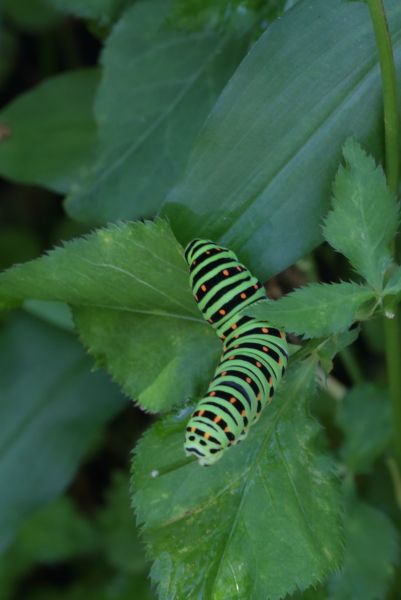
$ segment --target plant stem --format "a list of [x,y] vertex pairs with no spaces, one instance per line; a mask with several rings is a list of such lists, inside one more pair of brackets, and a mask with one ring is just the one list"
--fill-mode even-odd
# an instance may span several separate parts
[[400,126],[399,120],[396,77],[396,72],[394,62],[391,38],[389,32],[383,4],[383,0],[368,0],[369,7],[378,49],[382,80],[384,113],[385,137],[385,167],[389,188],[395,195],[398,189],[399,175],[399,165],[400,161],[399,148]]
[[362,384],[364,382],[364,378],[363,374],[355,357],[351,349],[347,347],[340,351],[339,356],[346,370],[349,377],[354,385]]
[[[383,4],[383,0],[367,0],[368,5],[373,25],[378,50],[382,81],[385,134],[385,167],[388,184],[391,191],[396,195],[398,190],[400,154],[400,123],[399,118],[395,68],[393,54],[392,45]],[[385,318],[385,335],[388,381],[392,407],[393,425],[393,446],[398,467],[401,468],[401,355],[400,322],[398,308],[393,319]]]

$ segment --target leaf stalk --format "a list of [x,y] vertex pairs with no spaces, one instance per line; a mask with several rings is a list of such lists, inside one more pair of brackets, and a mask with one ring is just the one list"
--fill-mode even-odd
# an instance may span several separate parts
[[[394,61],[392,43],[384,8],[383,0],[367,0],[376,40],[381,72],[383,100],[385,139],[385,168],[389,189],[396,195],[398,190],[399,178],[400,150],[400,117],[399,117],[395,66]],[[398,307],[393,319],[385,318],[384,322],[388,384],[392,405],[393,427],[393,446],[398,468],[401,468],[401,360],[400,317]],[[395,252],[395,243],[392,250]]]

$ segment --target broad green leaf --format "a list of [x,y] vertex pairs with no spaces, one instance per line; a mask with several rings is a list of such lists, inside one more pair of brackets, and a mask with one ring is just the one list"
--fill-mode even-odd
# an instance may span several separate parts
[[157,423],[145,435],[137,447],[133,468],[134,504],[150,556],[155,561],[150,575],[158,587],[160,600],[171,598],[212,598],[216,600],[272,600],[321,581],[329,572],[338,567],[341,551],[338,490],[332,474],[333,464],[315,448],[320,443],[319,428],[311,418],[307,406],[314,389],[315,364],[310,361],[289,373],[271,406],[266,408],[259,422],[255,425],[246,441],[231,449],[214,467],[202,468],[196,463],[188,464],[155,478],[150,477],[153,470],[173,464],[184,456],[183,445],[187,414]]
[[337,422],[346,437],[340,451],[342,458],[350,470],[357,472],[365,472],[370,469],[375,461],[389,445],[391,437],[391,426],[390,403],[387,391],[372,384],[367,383],[355,387],[345,396],[337,414]]
[[345,166],[340,166],[334,185],[333,207],[325,221],[324,236],[333,247],[347,257],[357,272],[361,274],[375,290],[382,290],[384,275],[391,261],[389,246],[397,231],[400,213],[398,204],[395,197],[389,190],[384,173],[354,140],[348,139],[343,149]]
[[108,25],[117,15],[126,0],[47,0],[48,3],[58,10],[75,15],[75,16],[95,20],[104,25]]
[[310,337],[318,337],[332,335],[348,328],[358,316],[358,311],[370,301],[374,301],[374,294],[369,288],[353,283],[341,282],[343,283],[323,284],[313,283],[298,289],[276,301],[262,301],[247,310],[247,314],[271,321],[275,324],[284,327],[287,331]]
[[399,553],[398,548],[399,543],[397,531],[388,517],[382,512],[361,501],[354,501],[345,519],[344,527],[346,540],[344,561],[342,570],[337,574],[332,576],[329,583],[329,600],[348,600],[352,599],[377,600],[386,597],[386,592],[394,575]]
[[24,302],[23,307],[25,311],[51,324],[71,332],[74,328],[74,325],[70,309],[66,304],[58,302],[53,302],[37,300],[28,300]]
[[0,111],[0,124],[10,129],[9,135],[0,141],[0,175],[17,182],[24,183],[37,184],[59,192],[66,192],[92,154],[95,142],[95,125],[92,113],[92,106],[99,75],[97,70],[88,69],[68,72],[51,78],[24,94],[18,97]]
[[[170,194],[164,209],[179,240],[185,243],[195,236],[218,240],[232,248],[260,279],[264,280],[296,261],[321,241],[321,221],[329,206],[331,183],[340,161],[342,144],[352,134],[379,157],[382,118],[381,83],[375,41],[367,6],[358,2],[303,0],[272,24],[252,48],[227,85],[208,118],[193,148],[183,179]],[[386,7],[393,38],[397,67],[401,68],[401,3],[397,0],[387,0]]]
[[125,223],[100,230],[86,237],[70,242],[39,259],[13,268],[0,275],[0,308],[11,307],[26,299],[59,301],[72,306],[76,324],[82,340],[99,362],[106,367],[125,392],[147,409],[155,411],[169,409],[172,405],[202,393],[212,372],[221,346],[215,333],[204,321],[191,294],[187,266],[182,255],[182,250],[164,220],[153,223]]
[[245,52],[245,41],[207,32],[181,33],[162,26],[170,4],[164,0],[151,0],[137,3],[125,13],[107,41],[102,58],[104,73],[95,108],[99,131],[99,141],[96,156],[82,179],[75,184],[66,205],[69,214],[76,219],[102,224],[112,220],[153,216],[170,188],[182,174],[190,147],[204,120],[220,92]]
[[0,551],[6,548],[25,519],[37,508],[55,498],[70,481],[82,459],[96,440],[106,421],[125,406],[125,401],[103,373],[90,374],[90,362],[72,336],[25,315],[20,315],[8,322],[0,331],[0,384],[1,392],[0,415],[0,489]]

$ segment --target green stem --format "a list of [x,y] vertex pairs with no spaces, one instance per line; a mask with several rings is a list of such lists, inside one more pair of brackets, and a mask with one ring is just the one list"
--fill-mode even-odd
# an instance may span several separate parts
[[388,184],[391,191],[396,194],[398,189],[400,156],[399,151],[400,127],[397,93],[396,73],[393,55],[392,44],[382,0],[368,0],[368,4],[375,34],[378,50],[382,79],[384,114],[385,138],[385,165]]
[[341,360],[347,373],[351,380],[354,385],[362,384],[364,381],[364,376],[356,359],[351,349],[347,347],[342,350],[339,354]]
[[[375,34],[379,57],[382,79],[385,137],[385,165],[388,184],[391,191],[396,194],[398,189],[400,156],[400,126],[397,95],[396,76],[391,39],[382,0],[368,0],[368,4]],[[395,455],[399,468],[401,468],[401,356],[400,319],[397,311],[394,319],[385,318],[385,335],[388,381],[392,407],[393,423],[393,443]]]

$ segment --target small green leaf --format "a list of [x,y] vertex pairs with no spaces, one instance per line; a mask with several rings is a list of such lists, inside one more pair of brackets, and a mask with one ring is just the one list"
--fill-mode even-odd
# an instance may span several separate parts
[[84,164],[90,157],[94,148],[96,131],[92,110],[93,100],[99,77],[98,70],[88,69],[64,73],[47,80],[28,92],[18,97],[0,111],[0,123],[8,129],[8,135],[0,141],[0,173],[3,177],[22,183],[38,184],[59,192],[66,192],[69,188],[72,180],[77,177]]
[[61,497],[33,514],[24,524],[18,534],[10,551],[11,556],[18,557],[18,560],[33,563],[49,564],[76,558],[77,556],[91,553],[95,550],[97,542],[97,535],[90,522],[83,517],[67,497]]
[[310,417],[307,404],[314,391],[315,365],[311,360],[289,373],[272,404],[265,411],[244,442],[228,451],[219,463],[207,469],[193,463],[155,478],[150,477],[153,470],[174,463],[184,456],[183,445],[187,414],[157,423],[147,432],[137,447],[133,468],[134,503],[150,555],[154,561],[151,576],[158,586],[160,600],[171,598],[197,598],[263,600],[277,599],[286,594],[318,582],[338,566],[341,553],[340,512],[338,490],[332,474],[333,464],[316,449],[320,430]]
[[398,548],[399,543],[397,531],[388,517],[382,512],[363,502],[355,500],[349,509],[344,522],[346,540],[344,562],[342,570],[330,578],[328,600],[348,600],[352,599],[377,600],[385,597],[391,581],[394,575],[399,553]]
[[291,293],[276,301],[264,301],[256,304],[245,312],[262,319],[266,319],[277,325],[282,326],[288,331],[309,337],[319,337],[332,335],[348,328],[358,317],[358,311],[368,302],[374,300],[374,293],[366,287],[353,283],[342,282],[333,284],[322,284],[312,283]]
[[0,551],[6,548],[25,519],[37,508],[55,498],[70,481],[82,459],[93,444],[106,422],[125,406],[125,401],[103,373],[90,373],[90,363],[78,344],[71,335],[49,326],[26,315],[20,315],[8,322],[1,331],[0,340],[0,383],[2,398],[0,405],[0,445],[2,458],[0,468]]
[[70,305],[82,340],[101,365],[105,366],[126,392],[146,409],[154,411],[167,409],[203,392],[215,365],[221,346],[215,333],[202,318],[190,291],[188,269],[179,246],[166,222],[160,220],[154,223],[129,223],[112,226],[71,242],[32,262],[17,266],[0,275],[0,307],[7,308],[27,299],[59,301]]
[[[183,178],[170,194],[164,209],[179,240],[184,244],[194,237],[219,240],[236,252],[242,261],[263,281],[292,264],[321,241],[321,222],[329,207],[330,187],[341,156],[341,148],[347,136],[353,135],[364,143],[369,140],[369,151],[381,156],[382,107],[380,70],[377,63],[377,49],[368,10],[363,3],[347,3],[342,0],[304,0],[275,21],[252,47],[217,101],[195,143]],[[401,3],[397,0],[386,0],[386,12],[393,37],[396,68],[401,66]]]
[[334,186],[333,209],[325,220],[324,237],[335,249],[345,255],[354,267],[375,290],[382,290],[384,274],[391,261],[389,246],[396,233],[400,216],[399,205],[387,186],[385,175],[381,167],[377,167],[374,161],[353,139],[348,139],[343,149],[345,165],[340,167],[335,180]]
[[341,451],[342,458],[350,470],[357,472],[364,472],[369,470],[375,461],[388,446],[391,438],[391,427],[390,404],[387,391],[372,384],[367,383],[355,387],[345,396],[337,414],[337,422],[344,433],[345,438]]
[[76,183],[66,204],[68,212],[76,219],[101,224],[122,219],[154,216],[166,194],[182,173],[192,142],[222,88],[243,56],[246,48],[246,41],[208,32],[181,33],[162,26],[170,5],[164,0],[136,2],[122,17],[107,40],[102,57],[104,72],[95,107],[99,130],[99,146],[93,162],[81,180]]

